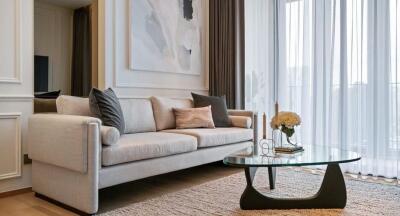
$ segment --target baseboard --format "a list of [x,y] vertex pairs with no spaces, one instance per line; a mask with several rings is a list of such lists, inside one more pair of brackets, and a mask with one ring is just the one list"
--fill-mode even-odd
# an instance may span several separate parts
[[32,192],[32,188],[30,187],[28,188],[24,188],[16,190],[4,192],[0,193],[0,198],[8,197],[11,196],[19,195],[20,194]]

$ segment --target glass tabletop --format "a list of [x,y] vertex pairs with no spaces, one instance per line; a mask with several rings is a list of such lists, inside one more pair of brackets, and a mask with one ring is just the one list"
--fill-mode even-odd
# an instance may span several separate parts
[[331,147],[321,146],[315,145],[311,146],[303,145],[304,151],[302,152],[291,154],[276,153],[271,156],[266,156],[259,154],[255,155],[251,152],[239,152],[224,158],[223,162],[227,165],[239,167],[272,167],[295,166],[322,165],[340,163],[347,163],[357,161],[361,159],[361,157],[358,153],[354,152]]

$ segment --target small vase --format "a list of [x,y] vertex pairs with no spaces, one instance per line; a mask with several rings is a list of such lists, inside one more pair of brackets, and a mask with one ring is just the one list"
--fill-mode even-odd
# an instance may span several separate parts
[[278,129],[277,129],[273,131],[273,138],[275,146],[276,147],[293,146],[297,146],[296,138],[296,134],[293,134],[292,137],[287,137],[285,133]]

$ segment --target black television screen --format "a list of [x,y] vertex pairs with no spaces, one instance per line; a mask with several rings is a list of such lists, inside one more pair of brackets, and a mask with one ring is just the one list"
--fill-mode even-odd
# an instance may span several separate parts
[[48,90],[48,75],[49,61],[49,57],[47,56],[41,56],[35,55],[34,60],[34,91],[37,92],[47,92]]

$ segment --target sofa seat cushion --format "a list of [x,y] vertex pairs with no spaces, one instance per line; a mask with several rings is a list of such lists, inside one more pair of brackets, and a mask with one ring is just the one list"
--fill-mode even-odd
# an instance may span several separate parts
[[129,162],[160,157],[182,153],[194,151],[197,149],[197,141],[195,137],[187,135],[170,133],[156,132],[150,132],[146,133],[126,134],[121,136],[116,145],[108,146],[104,146],[102,149],[102,164],[105,166],[109,166]]
[[208,128],[190,129],[178,129],[164,130],[164,132],[189,135],[193,136],[197,138],[198,148],[202,148],[222,145],[235,143],[252,140],[253,138],[253,129],[238,128],[234,127],[227,128],[218,128],[212,129]]

